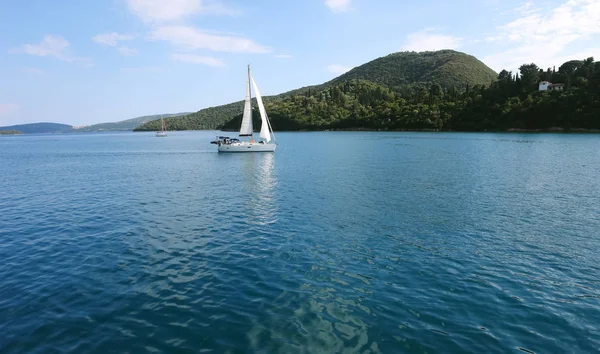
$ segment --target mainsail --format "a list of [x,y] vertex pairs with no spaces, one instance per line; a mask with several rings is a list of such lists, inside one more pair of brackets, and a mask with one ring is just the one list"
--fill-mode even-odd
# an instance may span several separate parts
[[250,80],[250,74],[248,71],[248,80],[246,89],[246,93],[245,102],[242,121],[239,136],[251,136],[253,133],[252,112],[251,103]]
[[251,79],[258,105],[262,123],[261,126],[260,137],[264,139],[268,142],[271,140],[271,136],[267,119],[267,116],[260,92],[256,83],[253,77]]

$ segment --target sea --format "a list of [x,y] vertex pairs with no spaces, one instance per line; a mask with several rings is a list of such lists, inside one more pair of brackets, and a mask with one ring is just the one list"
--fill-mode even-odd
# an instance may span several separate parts
[[170,132],[168,138],[156,138],[153,133],[106,133],[0,136],[0,353],[600,353],[600,135],[579,134],[372,132],[318,132],[276,133],[278,147],[275,153],[220,154],[210,142],[220,131]]

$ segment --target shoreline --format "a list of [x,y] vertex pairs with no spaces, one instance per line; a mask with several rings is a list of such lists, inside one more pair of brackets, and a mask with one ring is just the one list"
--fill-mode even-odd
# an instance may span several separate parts
[[[278,132],[443,132],[466,133],[558,133],[573,134],[571,133],[581,134],[585,133],[590,134],[596,134],[600,133],[600,129],[573,128],[567,129],[556,127],[551,127],[553,128],[535,129],[512,128],[505,130],[457,130],[435,129],[382,129],[360,128],[342,128],[313,130],[308,129],[290,130],[281,130]],[[228,133],[237,132],[237,130],[222,130],[214,129],[217,131]],[[204,130],[196,130],[200,132]]]
[[[513,128],[505,130],[458,130],[436,129],[382,129],[360,128],[346,128],[326,129],[312,130],[308,129],[282,130],[277,132],[367,132],[416,132],[461,133],[538,133],[571,134],[600,134],[600,129],[573,128],[569,129],[554,127],[543,129],[531,129]],[[57,135],[107,133],[125,133],[129,132],[138,133],[156,132],[153,130],[145,130],[141,131],[131,130],[125,131],[119,130],[117,131],[83,132],[58,132],[36,133],[6,134],[0,134],[0,136],[15,136],[38,135]],[[204,129],[198,130],[189,129],[191,130],[169,130],[173,132],[198,131],[216,131],[224,133],[234,133],[239,130]]]

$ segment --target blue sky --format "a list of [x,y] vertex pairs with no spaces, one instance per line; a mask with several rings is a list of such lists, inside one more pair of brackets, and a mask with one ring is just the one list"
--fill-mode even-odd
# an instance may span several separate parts
[[476,56],[496,71],[505,68],[515,70],[521,63],[534,62],[542,67],[558,66],[567,60],[593,56],[600,60],[600,0],[502,1],[496,0],[464,1],[419,0],[260,0],[252,2],[239,0],[4,0],[0,2],[0,126],[43,121],[82,125],[121,120],[149,114],[191,111],[244,99],[246,63],[251,63],[256,80],[264,95],[275,94],[303,86],[322,83],[353,67],[389,53],[406,50],[456,49]]

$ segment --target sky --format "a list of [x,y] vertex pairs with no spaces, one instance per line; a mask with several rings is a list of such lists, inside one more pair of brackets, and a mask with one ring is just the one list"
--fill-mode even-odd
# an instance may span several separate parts
[[253,75],[263,95],[277,94],[304,86],[323,83],[363,63],[394,52],[453,49],[474,55],[497,72],[503,69],[516,71],[521,64],[532,62],[543,68],[558,66],[567,60],[594,57],[600,61],[600,0],[549,0],[545,1],[483,0],[478,1],[400,0],[155,0],[0,0],[0,126],[36,122],[55,122],[76,125],[85,125],[122,120],[150,114],[188,112],[241,100],[245,95],[246,65],[251,64]]

